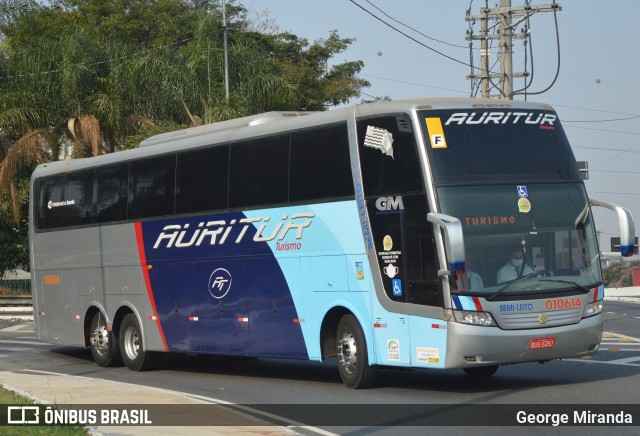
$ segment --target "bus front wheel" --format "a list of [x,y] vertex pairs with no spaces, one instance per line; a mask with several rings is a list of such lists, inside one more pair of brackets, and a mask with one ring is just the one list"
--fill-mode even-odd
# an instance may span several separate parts
[[476,367],[462,368],[467,375],[478,378],[485,377],[489,377],[495,374],[498,369],[498,365],[492,365],[488,366]]
[[104,367],[117,366],[122,364],[122,361],[118,342],[118,338],[113,332],[108,330],[105,318],[101,312],[97,312],[92,319],[90,330],[90,347],[93,359],[99,366]]
[[136,371],[144,371],[154,369],[156,366],[158,356],[157,353],[146,351],[144,350],[142,340],[142,332],[136,317],[134,314],[127,314],[123,319],[120,328],[120,343],[122,358],[127,368]]
[[337,346],[338,366],[341,378],[346,385],[352,388],[364,388],[369,387],[375,384],[377,377],[377,367],[369,364],[367,346],[363,331],[357,320],[353,315],[347,314],[340,319],[337,329]]

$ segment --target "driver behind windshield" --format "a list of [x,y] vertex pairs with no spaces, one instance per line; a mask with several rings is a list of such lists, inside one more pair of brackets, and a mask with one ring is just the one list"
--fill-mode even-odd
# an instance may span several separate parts
[[497,284],[508,282],[535,272],[533,268],[526,264],[523,249],[518,247],[511,252],[511,257],[507,263],[497,272]]

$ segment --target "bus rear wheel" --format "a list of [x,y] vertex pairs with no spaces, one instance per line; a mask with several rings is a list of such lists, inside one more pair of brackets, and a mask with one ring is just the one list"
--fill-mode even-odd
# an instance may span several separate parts
[[90,337],[89,339],[92,356],[94,360],[99,366],[104,367],[117,366],[122,364],[122,361],[118,342],[118,338],[113,332],[108,330],[105,318],[101,312],[97,312],[92,319],[90,330]]
[[468,375],[476,378],[489,377],[495,374],[498,369],[498,365],[492,365],[488,366],[476,367],[463,368],[464,372]]
[[123,361],[127,368],[136,371],[144,371],[154,369],[157,363],[158,357],[157,353],[146,351],[144,350],[142,340],[142,332],[136,317],[134,314],[127,314],[123,319],[120,328],[120,348]]
[[344,384],[352,388],[365,388],[373,386],[377,379],[377,366],[369,365],[367,345],[363,331],[357,320],[353,315],[347,314],[340,319],[337,329],[337,344],[338,366],[339,372]]

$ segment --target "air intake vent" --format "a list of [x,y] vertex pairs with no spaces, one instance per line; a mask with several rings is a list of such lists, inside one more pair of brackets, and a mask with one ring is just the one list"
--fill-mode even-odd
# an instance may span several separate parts
[[405,116],[398,116],[396,117],[397,123],[397,127],[400,132],[411,133],[412,131],[411,123],[409,118]]

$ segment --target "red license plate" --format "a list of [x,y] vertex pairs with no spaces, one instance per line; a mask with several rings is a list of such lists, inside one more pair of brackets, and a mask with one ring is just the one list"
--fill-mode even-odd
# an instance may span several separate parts
[[530,350],[550,348],[554,347],[556,343],[556,337],[549,337],[545,338],[536,338],[530,339],[530,344],[529,346]]

